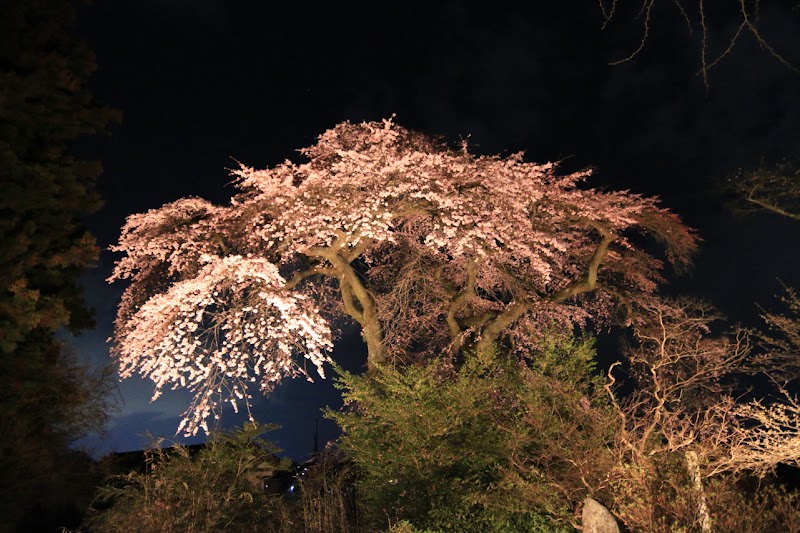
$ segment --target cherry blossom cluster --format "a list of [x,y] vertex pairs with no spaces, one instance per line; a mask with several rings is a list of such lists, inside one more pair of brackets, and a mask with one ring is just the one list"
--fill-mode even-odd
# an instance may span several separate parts
[[329,327],[316,310],[314,301],[302,295],[282,290],[285,282],[275,265],[263,259],[237,256],[218,257],[206,255],[201,258],[204,264],[196,276],[173,284],[168,290],[149,299],[118,334],[117,349],[121,377],[127,377],[137,372],[153,380],[156,387],[155,400],[164,386],[187,388],[198,394],[180,429],[194,435],[199,427],[207,431],[206,420],[220,401],[228,401],[238,410],[237,400],[248,400],[247,384],[260,379],[260,387],[266,392],[283,377],[308,373],[293,360],[294,353],[302,353],[314,366],[321,377],[325,376],[323,366],[332,343]]
[[[555,173],[556,165],[523,162],[521,153],[507,158],[481,157],[424,142],[388,120],[381,123],[354,125],[345,122],[320,137],[317,145],[303,152],[313,160],[305,164],[285,163],[269,170],[255,170],[245,166],[233,171],[241,187],[252,192],[243,202],[260,204],[270,215],[254,221],[251,236],[287,257],[332,244],[354,248],[363,242],[394,242],[399,226],[411,216],[427,217],[426,233],[416,236],[434,252],[455,260],[474,256],[485,258],[485,268],[518,267],[542,289],[565,282],[564,269],[576,263],[576,255],[589,252],[596,242],[596,231],[585,221],[591,221],[616,234],[618,243],[626,247],[625,229],[642,225],[644,217],[663,219],[672,215],[656,206],[655,200],[624,192],[603,192],[579,187],[589,171],[560,176]],[[651,290],[651,278],[629,278]],[[687,234],[682,236],[684,247],[693,247],[695,241]],[[611,254],[608,262],[623,261],[623,256]]]
[[118,244],[109,248],[113,251],[124,252],[125,256],[116,263],[114,271],[108,281],[128,278],[152,263],[162,263],[168,265],[168,274],[172,275],[197,267],[201,255],[212,253],[214,244],[207,239],[213,219],[224,212],[224,208],[218,207],[205,200],[197,198],[185,198],[165,205],[158,209],[152,209],[145,213],[130,216],[123,227]]

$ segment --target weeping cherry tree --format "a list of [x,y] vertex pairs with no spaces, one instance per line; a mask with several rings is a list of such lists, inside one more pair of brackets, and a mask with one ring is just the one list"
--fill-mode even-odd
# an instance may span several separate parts
[[[663,258],[678,267],[687,265],[697,239],[678,217],[651,199],[627,192],[603,192],[584,185],[590,170],[560,175],[555,164],[525,163],[522,153],[505,157],[472,155],[465,144],[456,149],[387,121],[358,124],[342,123],[322,134],[315,145],[300,151],[306,160],[259,170],[243,165],[232,171],[238,191],[226,207],[195,198],[186,198],[128,218],[114,250],[123,254],[109,280],[129,280],[116,319],[114,349],[124,378],[136,372],[155,381],[157,397],[162,387],[186,387],[196,393],[179,429],[194,434],[224,402],[249,404],[249,385],[257,383],[265,394],[285,376],[309,375],[308,364],[322,377],[342,317],[357,322],[368,351],[367,367],[407,363],[440,354],[491,354],[496,346],[522,358],[548,332],[609,323],[628,302],[652,296],[662,280]],[[662,244],[665,253],[654,256],[652,243]]]

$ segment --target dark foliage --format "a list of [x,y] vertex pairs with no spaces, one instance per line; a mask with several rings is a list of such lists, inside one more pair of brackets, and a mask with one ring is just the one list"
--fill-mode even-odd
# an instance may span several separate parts
[[14,0],[4,3],[0,27],[0,259],[0,463],[3,474],[0,483],[0,530],[47,531],[71,521],[81,504],[74,501],[83,492],[90,491],[94,481],[83,471],[88,459],[70,451],[68,445],[84,431],[103,424],[105,371],[92,375],[54,337],[63,326],[75,331],[91,326],[91,316],[77,284],[80,273],[95,260],[98,251],[93,239],[82,226],[80,217],[97,209],[101,203],[92,186],[100,170],[99,163],[77,159],[69,151],[80,136],[102,132],[117,113],[95,104],[85,84],[95,65],[91,52],[68,32],[74,15],[71,1]]

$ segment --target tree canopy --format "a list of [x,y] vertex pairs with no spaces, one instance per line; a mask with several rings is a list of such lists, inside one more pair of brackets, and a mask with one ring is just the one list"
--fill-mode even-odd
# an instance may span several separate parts
[[651,241],[664,245],[664,257],[679,269],[688,263],[698,240],[678,216],[659,206],[657,200],[626,192],[599,191],[585,186],[589,170],[560,175],[556,163],[528,163],[520,153],[505,157],[473,155],[465,144],[457,149],[388,121],[358,124],[342,123],[322,134],[315,145],[300,151],[309,160],[261,170],[242,165],[232,171],[239,191],[228,206],[217,206],[199,198],[186,198],[128,218],[115,251],[123,253],[110,280],[130,280],[118,312],[114,348],[125,377],[137,371],[156,382],[156,396],[164,385],[188,387],[197,394],[181,426],[195,433],[220,401],[248,400],[247,383],[258,381],[265,392],[283,377],[302,374],[310,378],[299,353],[323,376],[338,317],[349,317],[359,324],[368,350],[368,367],[446,352],[489,353],[497,343],[520,356],[546,332],[557,328],[571,332],[575,324],[604,324],[613,320],[620,303],[652,296],[662,278],[663,261],[652,253]]

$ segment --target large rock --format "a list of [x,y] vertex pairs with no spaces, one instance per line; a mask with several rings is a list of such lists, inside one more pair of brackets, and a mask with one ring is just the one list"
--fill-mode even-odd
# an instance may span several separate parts
[[601,504],[591,497],[587,497],[584,501],[582,516],[583,533],[621,533],[618,525],[612,514]]

